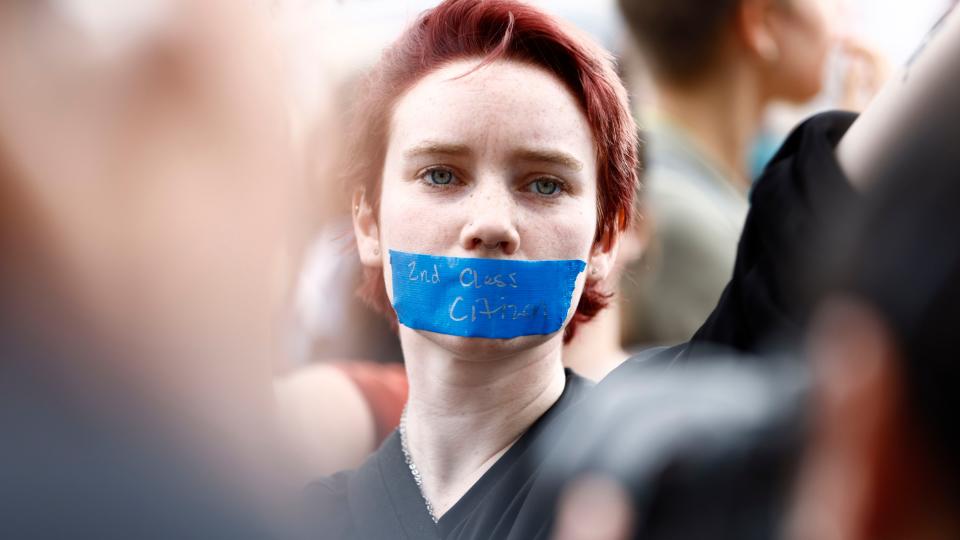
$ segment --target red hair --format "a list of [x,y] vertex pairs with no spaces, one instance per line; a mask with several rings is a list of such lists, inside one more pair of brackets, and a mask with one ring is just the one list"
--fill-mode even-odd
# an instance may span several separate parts
[[[427,11],[386,51],[367,79],[362,97],[358,103],[346,168],[352,186],[360,179],[375,215],[379,215],[380,191],[391,113],[400,97],[426,75],[454,61],[472,58],[482,58],[481,67],[497,60],[513,60],[540,67],[558,78],[576,98],[590,126],[596,147],[598,196],[595,242],[608,242],[630,224],[638,181],[638,157],[636,128],[629,110],[626,91],[616,73],[611,56],[593,43],[572,33],[550,15],[517,0],[447,0],[436,7]],[[585,288],[573,317],[565,331],[565,342],[572,338],[577,324],[591,319],[608,304],[611,295],[590,284]],[[381,269],[368,269],[358,294],[371,306],[396,320],[387,296]]]

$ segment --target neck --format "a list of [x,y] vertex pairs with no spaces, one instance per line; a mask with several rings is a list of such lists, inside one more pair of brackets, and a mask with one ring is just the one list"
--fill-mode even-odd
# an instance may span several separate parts
[[563,355],[564,365],[582,376],[598,382],[630,356],[621,346],[621,323],[622,313],[619,303],[615,299],[615,303],[602,310],[589,323],[580,325],[573,340],[564,347]]
[[767,100],[762,93],[759,77],[748,66],[734,63],[723,69],[719,69],[694,84],[678,85],[660,81],[656,83],[656,106],[681,126],[701,151],[724,169],[725,174],[737,188],[745,192],[749,189],[749,175],[747,163],[748,149],[758,129]]
[[471,340],[477,348],[476,354],[458,356],[415,331],[401,326],[401,338],[409,381],[409,397],[407,406],[406,439],[411,456],[422,476],[422,492],[431,502],[438,518],[451,507],[529,427],[555,403],[564,389],[565,377],[561,361],[561,335],[555,336],[545,343],[519,353],[505,353],[494,350],[499,343]]

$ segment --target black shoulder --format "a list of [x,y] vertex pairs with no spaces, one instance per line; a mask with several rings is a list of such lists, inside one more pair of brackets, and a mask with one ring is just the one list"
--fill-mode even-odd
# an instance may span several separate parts
[[355,471],[346,471],[311,482],[304,490],[304,504],[305,518],[313,538],[336,540],[352,538],[352,521],[348,498],[350,479],[355,475]]
[[733,276],[714,311],[691,340],[691,348],[700,348],[704,343],[728,347],[743,353],[754,354],[774,343],[793,345],[799,342],[805,320],[812,306],[807,291],[811,273],[823,259],[820,249],[824,234],[830,234],[834,217],[849,209],[859,197],[844,175],[833,150],[856,117],[852,114],[834,112],[817,115],[798,126],[788,138],[755,185],[751,197],[751,206],[739,243]]
[[308,484],[306,491],[308,496],[327,497],[341,495],[345,498],[346,496],[347,486],[355,471],[342,471],[330,476],[320,478]]

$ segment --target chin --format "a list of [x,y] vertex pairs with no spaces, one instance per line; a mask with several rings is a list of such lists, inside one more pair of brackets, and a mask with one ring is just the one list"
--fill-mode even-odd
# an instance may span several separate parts
[[426,331],[406,329],[407,331],[412,332],[431,342],[463,360],[480,362],[494,360],[507,356],[546,346],[556,341],[562,341],[562,329],[552,334],[523,336],[506,339],[482,338],[471,338],[442,334]]
[[785,101],[798,105],[806,103],[818,96],[823,89],[822,72],[813,70],[808,74],[794,77],[790,83],[784,85],[781,98]]

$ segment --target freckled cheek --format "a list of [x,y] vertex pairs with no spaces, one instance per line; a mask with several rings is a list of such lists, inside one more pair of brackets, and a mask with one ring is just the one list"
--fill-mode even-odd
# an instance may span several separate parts
[[526,251],[534,255],[532,258],[543,259],[574,259],[587,260],[594,240],[595,213],[575,208],[568,208],[549,218],[542,218],[533,217],[527,220],[521,234],[521,246],[527,247]]
[[460,226],[458,216],[463,212],[456,212],[453,205],[440,203],[429,194],[419,193],[416,186],[407,186],[397,189],[385,184],[381,201],[380,214],[380,230],[381,242],[386,249],[394,249],[419,253],[444,253],[449,246],[456,243]]

